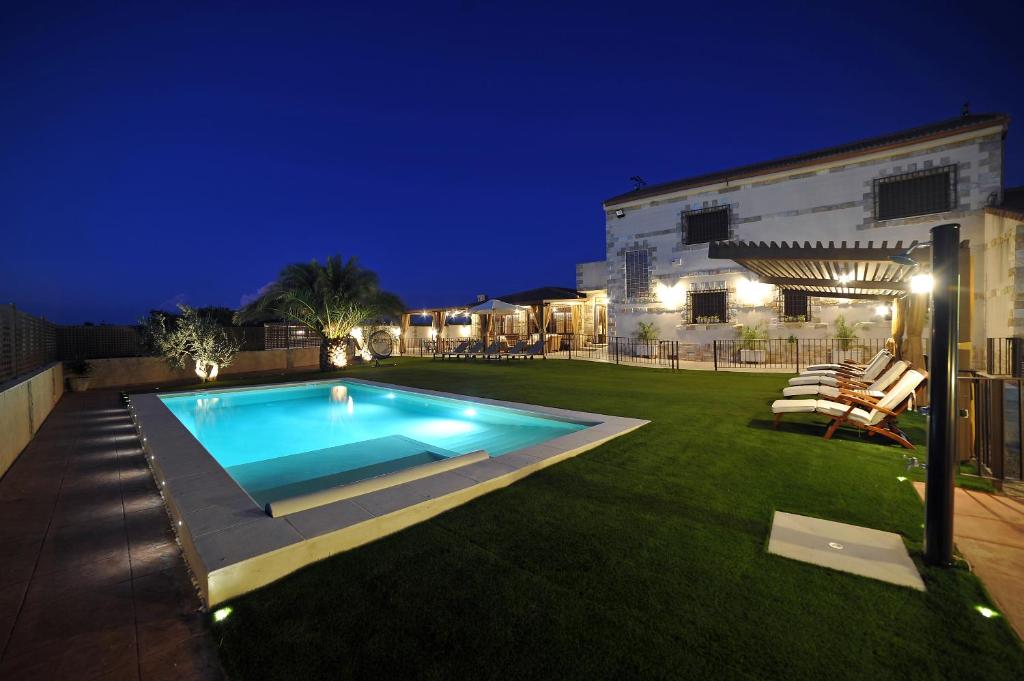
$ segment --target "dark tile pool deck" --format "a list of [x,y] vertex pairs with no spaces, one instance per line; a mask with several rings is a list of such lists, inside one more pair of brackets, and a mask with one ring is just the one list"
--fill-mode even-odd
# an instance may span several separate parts
[[65,394],[22,455],[0,481],[0,679],[137,679],[224,679],[208,625],[131,424],[115,390]]

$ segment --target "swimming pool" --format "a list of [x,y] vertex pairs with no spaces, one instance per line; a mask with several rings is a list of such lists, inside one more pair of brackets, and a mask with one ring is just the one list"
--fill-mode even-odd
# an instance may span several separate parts
[[482,450],[493,458],[585,429],[594,424],[546,417],[506,408],[345,381],[292,386],[210,392],[160,397],[164,404],[243,489],[260,505],[333,487],[337,487]]
[[360,546],[430,518],[645,425],[644,420],[454,394],[349,378],[165,395],[157,393],[131,394],[127,405],[175,533],[205,604],[212,606],[266,584],[325,557]]

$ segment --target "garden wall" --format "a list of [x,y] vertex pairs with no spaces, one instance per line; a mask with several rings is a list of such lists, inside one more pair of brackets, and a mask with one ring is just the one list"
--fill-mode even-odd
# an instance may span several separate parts
[[0,477],[6,472],[25,448],[63,394],[64,388],[62,363],[53,363],[31,374],[0,385]]
[[[161,357],[121,357],[90,360],[91,370],[89,389],[119,387],[180,381],[198,381],[193,369],[172,370]],[[317,369],[319,365],[319,347],[284,350],[245,351],[237,353],[232,364],[219,372],[221,377],[237,374],[269,372],[308,371]]]

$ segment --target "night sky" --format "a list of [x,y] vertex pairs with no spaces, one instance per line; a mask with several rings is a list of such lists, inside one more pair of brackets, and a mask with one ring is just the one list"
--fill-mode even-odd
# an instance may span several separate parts
[[234,306],[272,279],[283,264],[336,254],[355,255],[412,306],[450,304],[542,285],[574,285],[574,264],[604,258],[602,200],[629,189],[634,174],[653,183],[836,144],[958,115],[965,99],[975,112],[1002,111],[1015,118],[1007,144],[1007,185],[1024,185],[1024,13],[1019,2],[959,3],[841,3],[842,10],[805,2],[788,10],[770,3],[701,4],[472,2],[438,1],[295,9],[299,3],[4,3],[0,37],[0,300],[60,322],[132,322],[151,308],[185,303]]

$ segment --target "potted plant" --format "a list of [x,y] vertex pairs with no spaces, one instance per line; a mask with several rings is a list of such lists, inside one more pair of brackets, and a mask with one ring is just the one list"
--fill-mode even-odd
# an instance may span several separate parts
[[652,346],[657,340],[657,330],[655,324],[652,322],[639,321],[635,337],[640,342],[633,355],[638,358],[651,358],[655,353],[651,351]]
[[83,359],[79,358],[66,363],[65,368],[69,374],[67,378],[69,389],[73,392],[82,392],[88,390],[90,378],[89,377],[92,372],[92,367],[90,363]]
[[767,354],[767,350],[764,342],[768,340],[768,335],[767,330],[760,324],[752,326],[744,326],[740,331],[741,344],[740,357],[740,363],[762,364],[766,362]]
[[839,349],[833,349],[833,353],[832,362],[838,364],[850,360],[855,359],[854,342],[857,337],[854,326],[846,323],[844,316],[840,315],[835,319],[835,338]]

